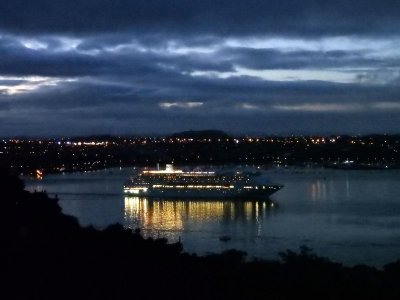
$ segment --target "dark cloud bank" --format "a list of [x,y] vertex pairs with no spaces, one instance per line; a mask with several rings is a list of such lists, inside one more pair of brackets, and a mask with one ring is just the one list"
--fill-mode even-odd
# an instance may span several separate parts
[[173,1],[151,0],[117,0],[111,1],[107,0],[65,1],[40,0],[36,1],[15,0],[0,2],[0,26],[7,30],[18,33],[69,33],[73,35],[86,33],[111,32],[129,30],[140,34],[144,32],[155,33],[201,35],[210,34],[245,35],[270,34],[274,35],[289,34],[301,36],[360,34],[398,34],[398,30],[400,11],[400,3],[395,0],[339,0],[335,1],[305,0],[301,1],[291,0],[203,0],[199,1],[187,0]]

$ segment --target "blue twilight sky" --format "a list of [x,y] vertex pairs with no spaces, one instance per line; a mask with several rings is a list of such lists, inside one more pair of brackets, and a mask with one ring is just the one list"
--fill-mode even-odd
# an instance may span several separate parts
[[290,134],[335,133],[398,133],[400,121],[400,1],[396,0],[222,0],[181,1],[167,0],[15,0],[0,2],[0,135],[54,135],[167,133],[191,129],[221,129],[233,133]]

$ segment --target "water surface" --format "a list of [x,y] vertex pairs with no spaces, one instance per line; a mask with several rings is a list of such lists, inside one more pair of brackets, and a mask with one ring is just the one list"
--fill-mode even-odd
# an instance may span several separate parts
[[[186,251],[202,254],[209,252],[218,252],[232,248],[246,251],[251,256],[266,258],[277,258],[277,253],[286,249],[297,250],[302,244],[311,247],[318,254],[349,265],[361,263],[380,266],[400,258],[400,199],[399,170],[350,171],[346,170],[278,168],[267,170],[262,177],[286,186],[270,198],[279,205],[272,206],[265,202],[209,201],[199,200],[165,201],[124,197],[122,190],[123,184],[132,172],[132,168],[125,168],[82,173],[48,175],[42,180],[24,179],[29,190],[45,190],[50,194],[58,194],[64,212],[76,216],[82,225],[93,225],[99,228],[118,222],[129,228],[140,228],[145,236],[166,237],[171,241],[182,240]],[[220,241],[220,236],[228,236],[232,239],[227,242]]]

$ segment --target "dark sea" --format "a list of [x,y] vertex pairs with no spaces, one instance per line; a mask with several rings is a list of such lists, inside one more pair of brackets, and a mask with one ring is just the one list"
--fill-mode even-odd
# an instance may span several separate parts
[[[247,252],[249,258],[255,257],[270,259],[278,259],[278,253],[289,249],[297,251],[299,247],[305,245],[313,249],[316,254],[347,265],[365,264],[379,266],[400,259],[400,170],[337,170],[318,168],[282,168],[276,167],[264,171],[260,179],[284,185],[284,188],[271,197],[275,205],[265,202],[182,200],[152,200],[123,196],[123,185],[134,168],[112,169],[98,171],[48,175],[42,180],[24,178],[27,190],[45,190],[51,195],[57,194],[64,213],[76,216],[83,226],[92,225],[98,228],[103,228],[114,223],[122,223],[125,227],[134,229],[140,228],[144,236],[165,237],[171,242],[182,240],[186,252],[202,254],[219,252],[233,248]],[[223,236],[230,237],[229,241],[220,241]]]

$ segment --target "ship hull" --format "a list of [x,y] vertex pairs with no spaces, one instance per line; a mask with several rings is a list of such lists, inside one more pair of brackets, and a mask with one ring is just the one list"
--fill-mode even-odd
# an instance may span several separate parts
[[273,186],[269,186],[264,189],[247,191],[245,190],[226,190],[222,191],[210,190],[182,189],[172,189],[168,190],[154,189],[148,189],[147,191],[131,192],[128,186],[125,189],[125,194],[129,196],[137,196],[151,198],[187,199],[258,199],[266,199],[274,193],[281,189],[281,186],[275,185]]

